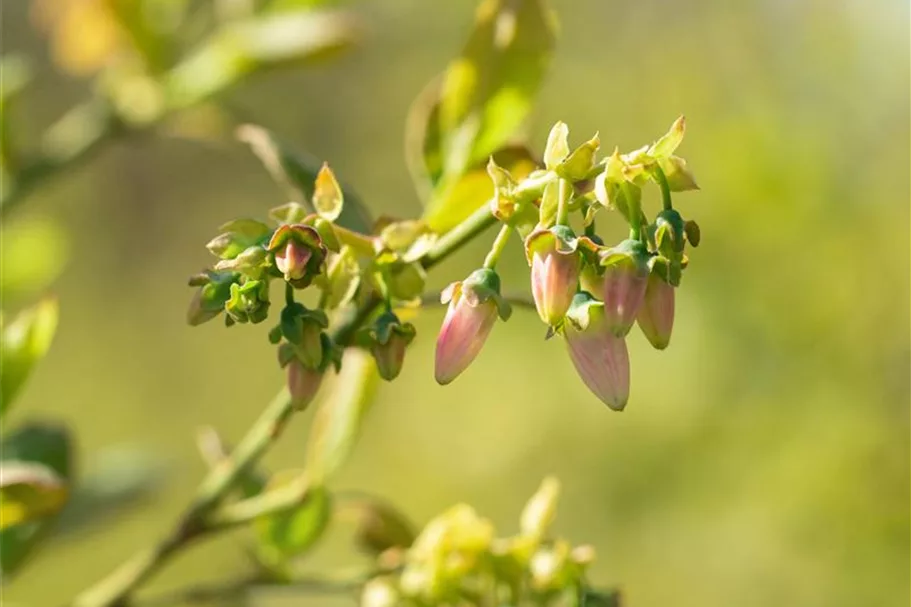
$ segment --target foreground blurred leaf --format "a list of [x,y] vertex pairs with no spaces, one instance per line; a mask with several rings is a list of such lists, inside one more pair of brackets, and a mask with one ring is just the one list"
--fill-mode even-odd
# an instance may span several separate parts
[[171,108],[185,108],[196,104],[235,85],[249,74],[264,69],[313,62],[352,45],[359,36],[359,30],[351,14],[340,11],[321,11],[310,10],[261,16],[253,19],[230,22],[210,37],[169,73],[164,85]]
[[605,591],[583,590],[580,607],[620,607],[622,603],[620,593],[616,591]]
[[[10,461],[33,462],[46,466],[67,483],[71,481],[74,473],[73,450],[69,433],[64,427],[49,424],[33,423],[20,428],[4,438],[0,461],[6,462]],[[5,576],[19,568],[54,519],[42,521],[22,524],[3,529],[0,533],[0,570]]]
[[67,232],[57,223],[47,218],[37,217],[29,217],[7,222],[3,227],[3,236],[0,240],[0,258],[4,261],[0,274],[0,293],[5,302],[22,301],[46,290],[51,283],[57,279],[64,268],[69,256],[69,240]]
[[15,461],[0,462],[0,530],[16,525],[41,519],[60,510],[66,501],[68,491],[61,478],[49,467],[35,463]]
[[[260,553],[266,564],[275,565],[281,564],[289,559],[304,553],[314,546],[323,534],[331,517],[332,507],[330,494],[323,487],[314,487],[309,490],[302,504],[288,511],[260,518],[255,524]],[[300,479],[300,472],[284,471],[270,480],[266,490],[275,489]]]
[[414,524],[401,512],[389,503],[374,499],[359,499],[344,506],[355,510],[358,518],[356,540],[359,547],[367,553],[377,555],[393,547],[407,548],[413,543],[417,534]]
[[[238,129],[237,137],[249,145],[254,154],[258,157],[275,181],[284,188],[288,197],[295,202],[302,203],[312,198],[316,179],[322,164],[311,157],[291,150],[280,142],[269,130],[253,125],[244,125]],[[369,233],[373,222],[361,199],[349,186],[341,184],[345,204],[337,220],[338,225],[363,233]]]
[[[460,178],[431,206],[425,212],[426,221],[431,230],[438,233],[443,233],[456,226],[493,197],[494,188],[487,170],[486,161],[473,167]],[[530,151],[525,146],[511,146],[500,150],[491,155],[497,164],[508,171],[516,179],[522,179],[537,168],[536,162]]]
[[[542,0],[484,0],[477,12],[475,26],[461,55],[449,65],[440,83],[430,85],[419,97],[408,120],[409,162],[418,181],[428,182],[433,193],[427,212],[428,217],[439,211],[438,206],[453,203],[447,192],[468,167],[486,161],[488,156],[507,142],[525,118],[550,62],[555,38],[555,21]],[[419,183],[419,191],[428,189],[426,183]]]
[[51,53],[54,61],[63,71],[77,75],[87,75],[95,72],[104,67],[123,45],[124,40],[123,33],[114,15],[105,1],[95,0],[72,1],[52,0],[33,0],[33,13],[39,29],[46,31],[51,45]]
[[366,351],[356,348],[347,348],[343,355],[342,368],[334,384],[332,392],[320,403],[315,415],[308,443],[307,470],[313,482],[318,484],[331,475],[347,460],[359,434],[363,420],[372,403],[378,382],[378,374],[373,357]]
[[3,364],[0,368],[0,419],[7,412],[17,393],[26,380],[33,367],[46,354],[56,330],[58,314],[57,301],[48,299],[22,312],[8,325],[3,326],[0,336],[0,358]]
[[77,485],[72,489],[69,501],[60,518],[54,534],[62,534],[79,530],[84,526],[95,524],[101,525],[110,524],[111,517],[128,508],[137,505],[158,494],[164,483],[168,469],[161,457],[156,454],[132,445],[122,445],[104,449],[86,463]]

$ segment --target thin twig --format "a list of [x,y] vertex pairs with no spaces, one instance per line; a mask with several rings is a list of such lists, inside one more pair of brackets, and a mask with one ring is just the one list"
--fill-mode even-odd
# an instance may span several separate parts
[[[307,486],[305,482],[295,483],[284,489],[245,500],[218,510],[225,498],[245,472],[251,469],[279,437],[294,411],[293,405],[287,391],[283,389],[261,415],[228,458],[211,470],[198,489],[195,500],[171,531],[153,548],[142,551],[97,584],[78,596],[73,603],[74,607],[121,607],[126,605],[132,592],[161,568],[177,552],[195,539],[251,520],[256,517],[287,509],[306,498]],[[426,268],[430,269],[497,221],[486,205],[440,239],[419,261]],[[332,335],[334,342],[344,347],[349,345],[357,329],[382,303],[381,298],[374,296],[337,323]]]

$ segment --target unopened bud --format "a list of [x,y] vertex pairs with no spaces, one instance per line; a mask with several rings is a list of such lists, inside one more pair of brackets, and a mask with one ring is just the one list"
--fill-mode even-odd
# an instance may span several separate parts
[[575,248],[575,238],[570,229],[563,226],[555,226],[548,230],[537,230],[531,233],[526,240],[526,255],[531,268],[531,286],[536,308],[541,319],[550,326],[560,326],[577,290],[581,266],[581,259]]
[[437,382],[444,385],[452,381],[465,370],[478,355],[495,323],[498,316],[505,321],[511,313],[510,305],[500,296],[500,283],[498,275],[492,270],[486,268],[475,271],[465,281],[453,283],[443,293],[442,302],[450,303],[437,340],[435,362],[435,377]]
[[653,270],[649,276],[648,282],[643,304],[637,317],[637,322],[643,333],[654,348],[661,350],[665,349],[669,344],[673,327],[675,310],[675,289]]
[[630,366],[627,346],[624,338],[616,336],[610,329],[605,317],[604,304],[591,298],[589,294],[583,292],[578,294],[568,315],[564,333],[570,357],[579,375],[588,388],[603,402],[616,411],[623,410],[629,398],[630,382]]
[[602,262],[605,266],[601,295],[604,305],[605,318],[610,331],[621,338],[628,333],[634,322],[644,299],[649,273],[648,262],[648,253],[643,243],[633,240],[625,240],[616,247],[608,250],[603,254]]
[[323,371],[316,369],[310,369],[305,366],[298,359],[294,358],[287,365],[286,369],[288,389],[295,408],[299,410],[303,410],[311,403],[319,389],[323,378]]
[[275,267],[285,280],[297,288],[304,288],[310,284],[315,276],[321,272],[328,251],[321,238],[318,231],[312,226],[301,224],[281,225],[272,236],[267,246],[268,251],[273,252]]

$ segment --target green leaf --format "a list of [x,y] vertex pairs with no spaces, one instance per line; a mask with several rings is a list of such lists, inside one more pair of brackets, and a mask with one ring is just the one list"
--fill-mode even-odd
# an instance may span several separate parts
[[0,531],[13,526],[42,519],[59,511],[67,501],[68,491],[62,479],[49,467],[32,462],[6,461],[0,464]]
[[[463,221],[479,208],[494,198],[495,189],[487,169],[487,159],[482,164],[478,164],[465,174],[449,189],[442,198],[432,201],[425,211],[425,219],[429,228],[436,233],[444,233]],[[508,171],[518,182],[537,168],[536,160],[526,146],[510,146],[497,151],[492,156],[497,165]]]
[[[298,209],[303,202],[311,200],[320,165],[314,158],[291,150],[283,144],[269,131],[261,127],[252,125],[243,125],[237,132],[238,139],[249,145],[254,154],[258,157],[272,177],[285,191],[287,196],[299,206],[287,208]],[[360,198],[347,184],[340,184],[345,203],[337,220],[338,225],[363,233],[370,233],[373,221],[369,212]]]
[[477,11],[475,25],[461,54],[448,67],[445,73],[422,91],[410,110],[406,128],[406,156],[421,197],[431,195],[426,217],[430,218],[454,199],[450,192],[468,168],[486,161],[488,156],[501,147],[512,137],[531,109],[533,99],[549,66],[555,38],[555,23],[543,0],[484,0]]
[[544,157],[545,167],[549,170],[554,170],[569,156],[570,152],[568,140],[569,130],[565,123],[558,121],[552,128],[549,133],[545,148]]
[[344,246],[339,253],[332,258],[328,267],[326,288],[328,293],[326,304],[327,309],[335,309],[347,303],[353,299],[358,289],[361,279],[361,269],[358,263],[356,254],[350,246]]
[[674,156],[658,160],[659,165],[664,172],[670,190],[675,192],[679,191],[698,190],[699,186],[696,182],[694,177],[688,168],[686,161],[682,158]]
[[236,85],[249,74],[264,69],[318,61],[352,45],[361,35],[353,17],[348,12],[320,10],[304,10],[295,12],[265,15],[245,20],[231,21],[215,32],[168,73],[165,79],[165,90],[170,108],[181,109],[195,105]]
[[542,197],[539,212],[539,224],[545,228],[549,228],[555,224],[559,205],[559,186],[558,182],[551,182],[546,185]]
[[582,595],[580,603],[580,607],[621,607],[621,596],[619,592],[611,590],[605,591],[598,591],[587,589],[582,591]]
[[373,357],[366,351],[356,348],[349,348],[344,351],[341,370],[330,395],[320,403],[314,418],[308,443],[307,472],[312,481],[318,484],[335,473],[348,458],[359,435],[364,418],[372,403],[378,382],[378,374]]
[[[6,462],[11,461],[33,462],[46,466],[66,482],[71,481],[74,473],[71,438],[66,429],[57,425],[33,423],[19,428],[4,438],[0,461]],[[49,519],[42,521],[22,524],[3,529],[0,533],[0,570],[4,575],[8,575],[20,567],[49,528],[53,521]]]
[[[475,132],[466,160],[468,165],[484,160],[511,137],[527,115],[550,61],[555,38],[553,17],[542,0],[485,0],[477,10],[474,28],[461,54],[447,68],[442,85],[439,116],[444,142],[463,129]],[[470,126],[475,120],[478,126]]]
[[670,157],[682,141],[685,133],[685,118],[681,115],[671,126],[668,132],[656,141],[648,150],[647,154],[655,158],[665,158]]
[[[331,519],[332,509],[331,495],[322,487],[316,486],[308,491],[302,504],[290,510],[262,517],[254,523],[258,542],[259,552],[266,564],[278,565],[311,549],[322,536]],[[266,492],[299,480],[300,472],[285,471],[276,475],[267,485]]]
[[0,419],[6,413],[36,363],[43,358],[51,344],[57,326],[58,312],[57,301],[48,299],[20,313],[10,324],[3,327],[0,336],[0,358],[4,362],[0,367]]
[[10,221],[6,220],[0,240],[0,257],[3,261],[3,270],[0,274],[0,290],[4,303],[27,300],[46,290],[61,274],[68,260],[70,247],[68,234],[60,224],[50,218],[28,216]]

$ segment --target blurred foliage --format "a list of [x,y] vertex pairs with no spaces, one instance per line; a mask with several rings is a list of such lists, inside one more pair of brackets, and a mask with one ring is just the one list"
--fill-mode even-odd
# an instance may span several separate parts
[[[429,311],[411,319],[419,330],[399,382],[380,389],[357,451],[336,482],[390,496],[419,522],[457,500],[472,503],[500,526],[513,518],[514,501],[549,471],[563,479],[564,533],[599,547],[589,575],[605,586],[621,585],[627,605],[800,605],[810,607],[909,604],[909,284],[908,5],[849,1],[638,3],[554,1],[564,33],[529,129],[540,141],[558,117],[624,146],[651,137],[682,111],[695,129],[685,145],[704,192],[696,202],[703,238],[700,261],[679,301],[674,350],[654,354],[644,340],[633,341],[635,410],[611,416],[578,383],[563,351],[542,340],[534,314],[515,314],[464,377],[444,391],[433,384],[430,357],[440,313]],[[71,178],[37,193],[3,225],[3,288],[7,315],[46,288],[7,286],[21,268],[5,247],[29,240],[27,259],[73,257],[54,287],[65,305],[57,341],[4,422],[25,432],[25,415],[56,416],[79,435],[77,455],[91,455],[126,439],[182,462],[193,462],[192,432],[201,424],[214,424],[228,437],[237,438],[281,379],[261,334],[185,329],[184,287],[176,278],[193,258],[205,263],[197,245],[225,215],[260,215],[276,203],[276,189],[239,147],[144,139],[117,146]],[[254,117],[293,146],[329,160],[343,183],[354,183],[374,215],[413,216],[420,209],[401,155],[403,109],[456,51],[475,2],[375,1],[357,3],[372,31],[365,49],[324,70],[266,75],[226,94],[230,111]],[[7,602],[57,605],[151,539],[178,513],[203,471],[202,465],[172,468],[168,482],[122,516],[57,538],[3,589]],[[84,73],[99,68],[97,46],[121,44],[128,31],[105,32],[102,0],[67,0],[43,23],[55,33],[58,64],[37,53],[32,86],[18,92],[19,107],[4,108],[22,134],[39,132],[90,88],[58,75],[57,68]],[[162,589],[249,570],[230,537],[192,552],[152,586]],[[38,52],[45,44],[30,27],[27,3],[6,3],[3,52]],[[294,469],[305,460],[306,424],[292,425],[267,466]],[[301,566],[317,568],[349,559],[339,531],[326,534]],[[352,604],[289,592],[250,595],[256,606]],[[523,289],[524,258],[513,249],[502,264],[507,289]],[[56,42],[78,4],[95,33]],[[469,271],[484,252],[480,244],[430,279]],[[255,3],[221,1],[218,19],[244,20]],[[48,216],[67,227],[67,235],[30,237],[28,230]],[[6,530],[0,534],[4,572],[16,555]],[[60,271],[40,262],[45,286]],[[38,526],[26,526],[22,537],[38,536]]]

